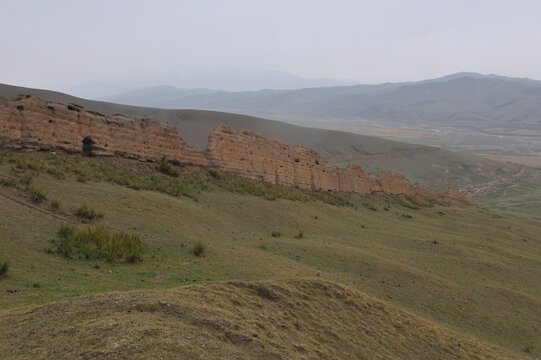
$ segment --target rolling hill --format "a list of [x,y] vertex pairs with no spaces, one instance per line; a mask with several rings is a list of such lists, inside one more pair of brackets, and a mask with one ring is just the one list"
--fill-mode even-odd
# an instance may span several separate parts
[[349,119],[362,118],[407,122],[416,121],[428,121],[437,123],[460,122],[471,124],[482,124],[487,121],[505,124],[541,124],[541,81],[471,73],[459,73],[436,79],[406,83],[392,83],[376,85],[361,85],[337,87],[311,88],[296,90],[287,90],[239,92],[221,92],[202,94],[178,94],[177,99],[153,96],[151,89],[142,93],[114,99],[128,101],[131,105],[152,106],[166,108],[186,108],[223,111],[255,115],[272,116],[281,115],[317,118]]
[[[58,357],[134,358],[183,356],[196,359],[251,358],[470,359],[532,359],[540,356],[540,222],[496,213],[460,203],[438,205],[416,199],[387,196],[348,196],[346,202],[314,192],[257,183],[234,177],[223,177],[205,169],[177,168],[179,177],[164,175],[152,164],[117,158],[89,158],[73,155],[0,152],[0,264],[9,260],[9,269],[0,278],[0,350],[6,359]],[[137,236],[143,245],[140,261],[128,262],[84,255],[62,245],[59,238],[68,224],[85,233],[94,228]],[[205,248],[201,257],[193,254],[199,241]]]

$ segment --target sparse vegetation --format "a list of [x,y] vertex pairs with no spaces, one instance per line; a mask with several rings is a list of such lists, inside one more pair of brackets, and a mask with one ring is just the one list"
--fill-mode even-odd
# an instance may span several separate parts
[[403,197],[401,196],[397,196],[395,199],[395,200],[400,206],[415,210],[420,210],[420,207],[416,205],[411,203]]
[[17,183],[15,178],[11,177],[3,178],[5,177],[0,177],[0,185],[9,186],[7,187],[12,187],[16,186]]
[[272,237],[276,237],[277,238],[281,237],[281,233],[278,231],[272,231],[271,234]]
[[85,221],[91,222],[99,219],[103,217],[103,214],[96,211],[85,204],[80,207],[76,210],[75,215],[82,220]]
[[295,201],[320,201],[328,204],[340,206],[352,206],[350,200],[345,196],[334,193],[314,191],[258,182],[226,173],[216,169],[209,169],[205,171],[198,171],[186,170],[182,172],[168,161],[162,161],[155,166],[157,170],[170,176],[159,176],[148,174],[141,174],[106,165],[91,159],[79,157],[57,157],[49,155],[38,157],[15,153],[2,153],[2,157],[9,163],[22,170],[30,169],[36,173],[46,173],[58,179],[67,179],[71,178],[82,183],[90,181],[105,181],[124,186],[137,190],[148,190],[161,192],[174,196],[185,196],[196,199],[196,195],[202,191],[211,191],[214,186],[233,193],[246,194],[264,198],[268,200],[285,199]]
[[223,173],[219,170],[213,168],[209,168],[211,169],[208,169],[208,173],[214,178],[219,180],[223,178]]
[[272,184],[264,183],[240,177],[215,169],[209,169],[208,172],[210,174],[213,184],[229,192],[240,194],[247,194],[263,198],[267,200],[285,199],[295,201],[320,201],[328,204],[340,206],[351,206],[350,200],[346,197],[335,193],[314,191]]
[[60,208],[60,204],[59,201],[55,200],[52,200],[51,203],[51,208],[54,210],[58,210]]
[[152,313],[156,312],[159,308],[159,304],[156,302],[150,303],[146,302],[144,303],[140,303],[136,304],[135,309],[141,312],[148,312]]
[[192,249],[192,252],[195,256],[200,257],[202,256],[205,251],[206,247],[201,241],[197,241],[194,245]]
[[44,200],[46,199],[46,195],[42,190],[35,186],[30,185],[32,186],[28,186],[27,190],[29,195],[30,195],[31,200],[36,203],[40,203]]
[[0,263],[0,277],[6,274],[9,269],[9,263],[6,261],[2,263]]
[[21,185],[22,183],[25,187],[29,187],[32,182],[33,178],[32,174],[26,173],[25,173],[21,175],[20,179]]
[[178,177],[180,174],[179,170],[174,167],[171,163],[165,160],[161,160],[156,166],[157,169],[161,172],[169,176],[176,177]]
[[138,261],[142,261],[143,246],[140,238],[136,235],[127,233],[122,231],[118,232],[112,232],[103,226],[99,226],[83,229],[79,229],[70,225],[62,225],[58,231],[58,238],[51,240],[52,247],[47,251],[50,253],[55,253],[70,259],[77,258],[84,258],[89,260],[104,259],[110,262],[121,260],[132,263]]
[[303,230],[299,230],[295,235],[294,238],[297,239],[302,239],[304,236],[304,232]]
[[[409,313],[428,318],[439,328],[452,328],[524,356],[523,347],[531,345],[533,358],[537,357],[541,342],[532,329],[539,318],[533,291],[539,279],[538,261],[528,255],[537,245],[538,224],[508,215],[502,217],[475,207],[464,207],[459,204],[415,211],[399,206],[392,196],[374,196],[368,200],[381,211],[373,212],[361,205],[362,196],[344,195],[352,206],[330,206],[311,192],[290,189],[294,202],[277,197],[278,201],[265,201],[265,190],[256,197],[239,186],[238,192],[225,189],[227,178],[218,180],[204,170],[180,167],[181,176],[175,178],[161,174],[155,168],[156,164],[109,158],[84,158],[61,155],[51,158],[45,153],[22,153],[17,156],[44,162],[49,170],[30,170],[34,176],[33,185],[39,185],[52,198],[60,200],[63,213],[51,213],[51,200],[46,207],[27,206],[28,196],[20,181],[21,174],[30,172],[22,160],[22,171],[9,162],[10,155],[6,155],[0,169],[0,179],[16,179],[15,187],[0,187],[0,226],[1,260],[10,260],[11,268],[0,284],[6,290],[0,291],[0,301],[7,309],[44,304],[53,301],[80,301],[73,297],[117,290],[152,290],[156,297],[139,301],[161,304],[163,289],[192,284],[219,283],[266,280],[272,285],[276,279],[293,277],[314,279],[320,269],[322,278],[338,278],[341,284],[365,292],[371,297],[386,299]],[[106,213],[107,226],[134,232],[151,240],[145,261],[134,266],[106,263],[106,259],[72,260],[45,254],[43,242],[51,237],[63,221],[72,221],[75,216],[65,218],[68,212],[73,214],[82,203],[99,211],[122,206],[122,211]],[[198,195],[199,204],[184,197],[164,196],[152,187],[161,183],[167,189],[187,189],[189,196]],[[505,264],[512,277],[503,274],[498,279],[498,292],[490,285],[496,269],[489,264]],[[201,259],[191,253],[196,239],[201,239],[208,248]],[[75,169],[79,169],[89,181],[85,184],[78,183]],[[306,229],[307,238],[292,240],[298,229]],[[283,233],[280,239],[270,238],[273,229]],[[86,259],[85,255],[75,251],[70,259]],[[135,315],[135,301],[126,306]],[[50,253],[57,254],[56,245],[50,244]],[[452,344],[453,351],[464,351],[462,347]],[[36,282],[42,285],[38,291],[31,287]],[[86,229],[95,225],[80,225],[78,229]],[[193,291],[200,293],[202,286],[195,286]],[[446,216],[439,217],[438,210],[445,211]],[[516,304],[511,310],[508,306],[509,300]],[[390,206],[390,212],[384,212],[384,206]],[[302,289],[312,291],[312,284]],[[149,182],[152,176],[160,182]],[[407,255],[407,263],[400,259]],[[519,314],[533,314],[527,318]],[[318,221],[312,217],[321,214]]]

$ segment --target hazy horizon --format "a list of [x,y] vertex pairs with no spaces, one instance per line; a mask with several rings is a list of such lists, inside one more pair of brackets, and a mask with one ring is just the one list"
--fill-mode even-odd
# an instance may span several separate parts
[[[232,91],[312,86],[307,84],[367,84],[424,80],[464,71],[541,79],[541,49],[538,45],[541,25],[536,16],[541,11],[541,3],[532,0],[508,1],[457,1],[445,3],[423,0],[409,1],[339,1],[331,3],[322,1],[270,2],[228,1],[162,1],[158,4],[141,1],[113,1],[71,2],[66,0],[40,1],[5,1],[0,18],[0,29],[5,51],[0,60],[0,83],[65,91],[92,86],[103,86],[120,91],[155,85],[170,85],[187,88],[203,87]],[[248,74],[244,80],[234,76],[228,74]]]

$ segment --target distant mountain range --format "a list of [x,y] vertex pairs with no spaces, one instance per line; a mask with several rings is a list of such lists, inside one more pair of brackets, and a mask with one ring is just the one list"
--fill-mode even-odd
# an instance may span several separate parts
[[[103,82],[90,83],[61,89],[65,93],[84,98],[99,100],[126,93],[130,94],[135,90],[135,95],[140,94],[142,90],[149,89],[150,93],[154,93],[157,88],[171,87],[171,94],[176,88],[182,92],[176,97],[186,96],[181,90],[192,89],[212,89],[235,92],[244,91],[257,91],[263,89],[300,89],[305,88],[356,85],[361,82],[350,79],[316,78],[312,79],[298,76],[286,72],[273,70],[257,71],[222,70],[218,71],[183,73],[169,73],[137,74],[137,76],[119,79],[113,83]],[[157,84],[163,84],[172,86],[154,86]]]
[[541,124],[541,81],[475,73],[459,73],[439,78],[415,82],[308,88],[297,90],[269,90],[232,92],[203,89],[189,90],[172,87],[153,87],[142,89],[103,99],[112,102],[140,106],[167,108],[212,110],[270,117],[291,117],[349,119],[368,119],[413,122],[412,121],[448,123],[480,124],[488,122],[497,123],[520,123]]

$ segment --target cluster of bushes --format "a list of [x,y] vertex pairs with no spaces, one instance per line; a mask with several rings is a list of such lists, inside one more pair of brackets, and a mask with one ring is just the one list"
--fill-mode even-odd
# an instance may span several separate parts
[[62,225],[58,231],[58,238],[50,240],[52,246],[48,250],[49,253],[55,253],[68,258],[84,258],[90,260],[105,259],[110,262],[120,261],[131,262],[142,261],[143,245],[139,236],[122,231],[118,232],[113,232],[103,226],[98,226],[79,229],[71,225]]

